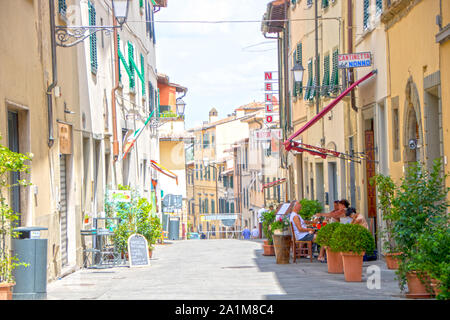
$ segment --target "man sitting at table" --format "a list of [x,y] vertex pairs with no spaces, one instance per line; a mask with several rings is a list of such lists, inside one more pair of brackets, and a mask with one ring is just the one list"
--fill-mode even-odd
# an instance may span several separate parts
[[314,229],[307,227],[306,222],[310,223],[312,222],[303,220],[299,213],[302,207],[300,203],[294,200],[294,205],[291,211],[290,216],[290,222],[292,223],[295,235],[295,239],[298,241],[315,241],[316,236],[314,233]]

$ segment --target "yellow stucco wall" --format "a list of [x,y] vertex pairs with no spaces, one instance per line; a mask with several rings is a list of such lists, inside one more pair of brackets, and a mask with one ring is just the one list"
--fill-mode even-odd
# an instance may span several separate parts
[[[387,30],[387,58],[389,62],[388,76],[388,80],[390,84],[390,98],[399,97],[399,124],[400,146],[401,160],[394,162],[392,156],[390,158],[390,172],[392,177],[397,180],[403,175],[404,155],[404,149],[403,145],[404,139],[406,88],[408,79],[412,79],[417,89],[420,103],[422,130],[424,130],[424,78],[440,70],[439,61],[439,45],[435,41],[435,36],[439,29],[435,22],[434,18],[439,12],[439,1],[421,1],[404,16]],[[392,111],[389,114],[389,134],[391,140],[394,133],[392,129]],[[448,71],[441,69],[441,83],[445,83],[445,76],[448,75]],[[448,118],[443,117],[443,121],[448,123]],[[443,109],[445,109],[445,103],[443,103]]]

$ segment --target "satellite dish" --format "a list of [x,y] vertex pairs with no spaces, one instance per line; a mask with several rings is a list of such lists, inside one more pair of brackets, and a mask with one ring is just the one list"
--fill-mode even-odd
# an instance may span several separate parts
[[410,139],[409,142],[409,147],[411,150],[415,150],[417,147],[417,140],[415,139]]

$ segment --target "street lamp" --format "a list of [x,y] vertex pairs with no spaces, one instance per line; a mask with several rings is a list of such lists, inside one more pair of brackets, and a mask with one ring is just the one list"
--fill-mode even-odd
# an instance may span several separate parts
[[177,99],[176,104],[176,108],[177,116],[184,116],[186,103],[181,99]]
[[291,70],[293,73],[295,82],[301,82],[303,79],[304,69],[301,63],[296,62],[294,66]]
[[119,24],[120,29],[122,26],[126,21],[128,13],[129,4],[129,0],[112,0],[113,12],[114,15],[116,19]]
[[56,36],[56,44],[61,47],[71,47],[76,45],[92,35],[99,31],[104,31],[108,35],[116,29],[121,29],[127,18],[129,5],[129,0],[111,0],[112,4],[114,18],[119,25],[107,26],[54,26],[54,32]]

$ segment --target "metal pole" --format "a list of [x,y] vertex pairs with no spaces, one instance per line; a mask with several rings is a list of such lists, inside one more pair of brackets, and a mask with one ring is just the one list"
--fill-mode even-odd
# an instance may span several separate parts
[[317,83],[314,83],[315,87],[316,86],[315,90],[316,96],[316,114],[320,113],[319,112],[320,103],[319,98],[320,97],[319,92],[319,86],[318,88],[319,82],[319,64],[318,57],[319,53],[318,44],[318,0],[316,0],[315,2],[314,0],[315,6],[315,51],[316,75]]

